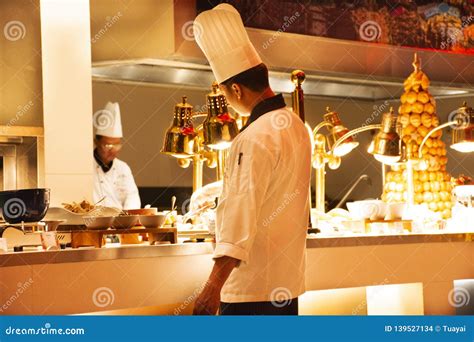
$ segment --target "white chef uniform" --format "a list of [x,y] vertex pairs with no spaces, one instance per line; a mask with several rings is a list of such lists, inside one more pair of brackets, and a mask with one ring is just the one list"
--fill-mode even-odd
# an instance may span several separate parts
[[[94,178],[93,201],[95,202],[105,197],[101,205],[123,209],[133,209],[140,208],[141,204],[138,189],[135,183],[130,167],[123,161],[116,158],[113,161],[111,168],[107,171],[103,170],[96,156],[94,159]],[[123,137],[121,122],[120,109],[118,103],[114,103],[108,102],[104,109],[96,113],[94,117],[95,134],[108,137],[121,138]]]
[[135,183],[130,167],[124,161],[115,158],[110,171],[104,172],[99,164],[95,161],[93,201],[99,201],[103,196],[106,199],[100,205],[122,209],[135,209],[140,208],[141,204],[138,189]]
[[[288,109],[284,108],[265,113],[237,136],[231,147],[225,175],[224,186],[217,209],[216,246],[214,257],[229,256],[241,260],[241,264],[231,274],[221,291],[221,301],[229,303],[241,302],[274,301],[283,297],[295,298],[304,292],[305,248],[308,219],[308,194],[310,175],[311,149],[310,140],[307,129],[298,117]],[[276,123],[280,121],[289,122],[288,127],[281,129]]]
[[[285,108],[283,99],[281,95],[270,98],[269,102],[283,103],[273,109],[265,110],[267,100],[260,103],[252,110],[249,124],[233,141],[226,164],[223,189],[217,210],[215,258],[227,256],[241,260],[239,266],[232,271],[221,292],[221,301],[227,303],[278,301],[297,297],[304,292],[305,247],[309,213],[308,196],[310,178],[311,150],[310,138],[306,127],[296,114]],[[220,4],[212,10],[201,13],[196,19],[194,25],[196,40],[208,59],[218,83],[262,63],[248,37],[239,14],[230,4]]]

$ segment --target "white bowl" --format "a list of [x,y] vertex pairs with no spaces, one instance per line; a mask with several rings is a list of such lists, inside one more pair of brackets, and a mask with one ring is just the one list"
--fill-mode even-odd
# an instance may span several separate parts
[[457,197],[474,197],[474,185],[459,185],[454,188],[454,192]]
[[147,228],[161,228],[164,223],[166,219],[167,215],[165,214],[157,214],[155,215],[141,215],[139,216],[139,220],[142,225]]
[[387,207],[386,203],[380,200],[364,200],[362,201],[348,202],[347,207],[350,213],[352,218],[358,220],[363,220],[367,219],[376,220],[384,219],[385,215],[386,215]]
[[407,206],[405,202],[401,202],[397,203],[387,203],[386,213],[385,220],[395,220],[402,219],[403,216],[405,212]]
[[84,216],[83,219],[84,223],[88,229],[107,229],[111,227],[114,221],[115,217],[113,216]]
[[98,206],[93,210],[86,213],[74,213],[70,211],[60,207],[50,207],[47,212],[45,217],[43,220],[49,221],[56,220],[66,220],[68,225],[84,225],[84,217],[92,216],[96,217],[103,216],[114,216],[118,215],[121,211],[119,209],[107,207]]
[[117,216],[114,218],[112,226],[116,229],[129,229],[139,224],[139,216],[137,215],[125,215],[123,216]]

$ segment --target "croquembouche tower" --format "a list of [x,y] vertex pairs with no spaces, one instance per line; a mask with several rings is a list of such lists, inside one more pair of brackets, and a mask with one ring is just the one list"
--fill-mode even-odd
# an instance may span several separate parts
[[[386,202],[407,202],[411,197],[413,204],[427,203],[429,209],[440,213],[443,219],[450,218],[452,205],[451,196],[451,177],[446,171],[447,158],[446,144],[441,140],[442,134],[441,130],[434,133],[427,140],[422,149],[423,163],[418,158],[418,151],[423,138],[435,127],[439,126],[439,120],[436,113],[436,102],[429,92],[430,81],[426,74],[421,70],[419,57],[415,54],[413,65],[415,71],[404,81],[404,92],[401,97],[401,104],[399,108],[399,120],[402,125],[402,139],[406,146],[407,156],[413,168],[413,187],[408,185],[409,173],[406,165],[393,166],[387,174],[382,197]],[[408,191],[412,188],[412,196]]]

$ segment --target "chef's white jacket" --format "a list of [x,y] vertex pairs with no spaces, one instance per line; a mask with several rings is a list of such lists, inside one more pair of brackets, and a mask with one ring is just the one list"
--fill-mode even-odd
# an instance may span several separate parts
[[262,115],[237,136],[232,145],[227,162],[223,188],[216,214],[216,246],[213,258],[228,256],[241,260],[240,264],[232,271],[221,292],[221,301],[230,303],[241,302],[270,301],[295,298],[305,291],[305,259],[306,237],[309,218],[308,194],[310,183],[311,157],[311,146],[308,130],[298,116],[285,107]]
[[113,162],[112,167],[108,172],[105,173],[94,158],[94,184],[93,199],[95,203],[105,196],[105,200],[100,205],[122,209],[136,209],[141,207],[140,199],[138,189],[135,183],[130,167],[123,161],[116,158]]

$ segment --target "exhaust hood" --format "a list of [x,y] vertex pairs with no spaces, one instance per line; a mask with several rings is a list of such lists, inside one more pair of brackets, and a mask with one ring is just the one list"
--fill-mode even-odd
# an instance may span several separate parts
[[[152,86],[172,86],[195,89],[208,89],[214,80],[212,72],[208,66],[177,61],[146,59],[140,60],[105,62],[94,65],[92,69],[93,81],[128,83]],[[303,88],[306,96],[316,96],[377,101],[388,100],[399,97],[403,90],[403,80],[375,79],[368,79],[347,75],[343,77],[339,76],[307,73]],[[436,97],[451,97],[461,95],[465,96],[470,94],[474,95],[474,89],[433,82],[430,88],[432,95]],[[290,80],[290,73],[270,70],[270,83],[275,92],[291,93],[294,87]]]

